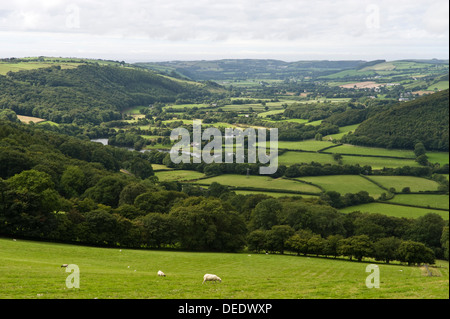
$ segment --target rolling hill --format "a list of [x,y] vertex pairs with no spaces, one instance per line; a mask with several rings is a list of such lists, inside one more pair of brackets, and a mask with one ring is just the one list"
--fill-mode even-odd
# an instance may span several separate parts
[[195,80],[228,80],[253,78],[264,79],[285,79],[291,77],[324,75],[348,69],[354,69],[365,62],[359,60],[351,61],[308,61],[286,62],[278,60],[260,59],[223,59],[225,60],[202,61],[177,61],[146,63],[137,63],[134,65],[171,74],[177,74]]
[[[92,64],[82,64],[77,67],[67,69],[57,65],[45,68],[40,68],[15,72],[9,72],[4,76],[0,75],[0,108],[10,108],[18,114],[46,119],[57,123],[96,124],[107,121],[122,119],[122,111],[130,107],[148,105],[157,102],[174,102],[178,99],[194,101],[198,98],[203,98],[212,94],[207,85],[173,79],[145,70],[134,69],[121,66],[104,66]],[[216,86],[210,89],[217,90]]]
[[449,151],[449,90],[447,90],[425,96],[409,102],[401,103],[366,120],[358,127],[354,133],[347,136],[341,141],[353,144],[360,145],[394,148],[413,149],[416,143],[422,142],[427,150]]

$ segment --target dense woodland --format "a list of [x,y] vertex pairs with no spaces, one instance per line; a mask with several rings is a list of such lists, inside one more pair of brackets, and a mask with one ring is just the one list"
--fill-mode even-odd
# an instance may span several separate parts
[[416,144],[420,142],[429,150],[449,151],[449,90],[445,90],[434,94],[408,102],[400,104],[385,111],[377,114],[373,116],[359,126],[355,133],[346,137],[341,141],[358,145],[377,146],[381,147],[407,149],[413,149]]
[[0,76],[0,109],[8,107],[18,114],[43,118],[58,123],[72,123],[80,125],[91,124],[98,125],[103,122],[122,120],[122,111],[135,105],[148,105],[157,102],[174,102],[178,99],[186,99],[193,100],[206,98],[210,93],[204,86],[192,85],[171,80],[154,73],[118,67],[87,65],[82,65],[74,69],[62,69],[58,66],[27,71],[10,72],[5,76]]
[[[151,165],[155,153],[142,153],[99,144],[23,124],[0,121],[0,235],[114,247],[181,249],[199,251],[240,251],[246,247],[252,251],[283,252],[290,251],[300,254],[310,254],[326,256],[344,256],[358,260],[369,256],[385,262],[397,260],[411,264],[424,262],[433,263],[435,258],[448,258],[448,223],[439,216],[431,213],[416,219],[390,217],[382,215],[356,212],[349,214],[340,213],[333,206],[336,202],[337,194],[327,193],[319,199],[306,199],[295,197],[275,199],[265,195],[237,195],[226,187],[216,183],[204,188],[172,182],[159,182],[154,175]],[[341,201],[358,198],[362,201],[370,201],[368,195],[363,192],[354,196],[346,195]]]

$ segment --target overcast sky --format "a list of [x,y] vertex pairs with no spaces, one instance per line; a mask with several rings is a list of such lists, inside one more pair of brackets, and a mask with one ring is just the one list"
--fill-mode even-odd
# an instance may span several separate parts
[[130,62],[145,61],[190,60],[233,58],[269,58],[287,61],[310,60],[379,59],[434,58],[449,59],[449,6],[446,0],[340,0],[336,1],[326,0],[149,0],[108,1],[90,0],[0,0],[0,57],[56,56],[112,59]]

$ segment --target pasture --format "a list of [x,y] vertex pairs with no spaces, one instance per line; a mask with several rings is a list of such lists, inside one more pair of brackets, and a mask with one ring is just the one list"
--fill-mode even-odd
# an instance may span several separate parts
[[[380,289],[370,289],[366,287],[366,268],[369,263],[343,260],[286,255],[273,255],[246,253],[204,253],[138,250],[113,248],[99,248],[62,244],[5,239],[0,239],[0,299],[204,299],[448,299],[448,262],[437,261],[439,268],[431,268],[438,276],[428,277],[422,273],[421,268],[395,264],[378,264],[380,271]],[[74,264],[79,267],[80,288],[66,288],[66,278],[70,275],[60,266],[64,263]],[[222,283],[201,283],[204,273],[214,273],[222,278]],[[157,270],[163,270],[167,277],[157,277]]]
[[157,176],[160,181],[186,181],[201,178],[205,176],[204,174],[199,172],[187,170],[172,170],[168,171],[163,171],[155,172],[155,176]]
[[360,124],[353,124],[355,125],[351,125],[340,127],[339,128],[339,133],[328,135],[324,137],[323,136],[323,140],[334,140],[332,139],[340,140],[342,137],[350,132],[353,132],[358,128]]
[[438,163],[441,165],[449,164],[449,153],[447,152],[427,152],[426,155],[428,157],[428,161],[431,163]]
[[449,209],[449,195],[431,194],[398,194],[392,199],[388,201],[390,202],[418,206],[436,208]]
[[[278,141],[278,148],[281,149],[294,150],[315,151],[313,152],[318,151],[327,147],[333,146],[334,144],[328,141],[327,141],[306,140],[302,141]],[[267,147],[269,147],[271,142],[267,142]]]
[[369,147],[356,146],[348,144],[344,144],[330,149],[325,151],[330,152],[344,154],[349,154],[371,156],[386,156],[407,158],[411,159],[415,159],[415,153],[411,150],[403,150],[379,148]]
[[434,91],[435,90],[444,90],[449,88],[449,81],[440,81],[438,82],[433,84],[428,87],[428,90]]
[[335,175],[333,176],[321,176],[305,177],[297,178],[297,180],[301,180],[317,185],[321,187],[326,191],[335,191],[343,195],[350,193],[354,194],[360,191],[367,191],[369,195],[377,199],[381,194],[385,192],[384,190],[373,183],[362,177],[358,175]]
[[448,220],[449,218],[449,211],[436,210],[425,208],[413,207],[407,206],[395,205],[387,203],[375,202],[377,203],[372,203],[353,206],[340,209],[338,210],[344,213],[350,213],[356,211],[372,213],[376,213],[394,217],[417,218],[425,215],[428,213],[435,213],[441,216],[443,219]]
[[317,195],[294,194],[290,193],[274,192],[252,191],[249,191],[238,190],[234,191],[237,195],[265,195],[270,196],[275,198],[286,197],[286,196],[291,197],[295,196],[305,198],[319,198],[319,196]]
[[380,184],[388,189],[393,188],[398,192],[401,192],[404,187],[409,187],[411,192],[437,191],[439,186],[438,182],[424,178],[417,177],[411,176],[370,176],[369,178],[374,181]]
[[307,163],[315,162],[325,164],[333,164],[337,163],[330,154],[313,153],[307,152],[291,152],[289,151],[279,156],[278,160],[280,165],[284,165],[288,166],[296,164]]
[[270,177],[264,176],[252,176],[229,174],[227,174],[200,180],[193,183],[209,185],[214,182],[224,185],[241,188],[256,188],[260,189],[263,188],[283,191],[284,190],[319,194],[322,191],[317,187],[300,182],[280,178],[274,179]]
[[345,166],[346,164],[350,165],[354,165],[359,164],[360,166],[364,166],[369,165],[373,169],[377,170],[385,168],[394,168],[407,166],[414,167],[419,167],[420,165],[413,159],[384,158],[378,157],[343,155],[342,158],[342,162]]
[[63,63],[63,62],[59,63],[49,62],[22,62],[16,63],[0,62],[0,75],[5,75],[9,72],[16,72],[26,70],[31,70],[43,68],[47,68],[55,65],[59,65],[63,69],[67,69],[79,67],[80,63],[71,63],[67,62]]

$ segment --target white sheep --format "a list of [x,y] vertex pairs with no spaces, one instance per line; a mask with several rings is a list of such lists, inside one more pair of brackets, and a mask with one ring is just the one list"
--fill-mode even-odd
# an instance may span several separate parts
[[68,264],[63,264],[62,263],[61,268],[64,267],[64,268],[68,267]]
[[202,284],[206,281],[217,281],[221,282],[222,281],[221,278],[213,274],[205,274],[203,278],[203,280]]
[[167,276],[163,273],[165,272],[162,272],[160,269],[157,274],[158,274],[158,276],[166,277]]

